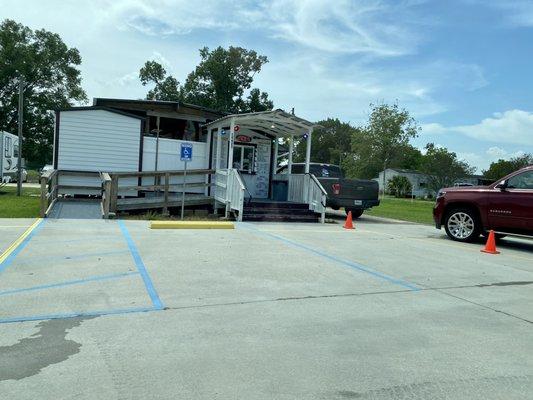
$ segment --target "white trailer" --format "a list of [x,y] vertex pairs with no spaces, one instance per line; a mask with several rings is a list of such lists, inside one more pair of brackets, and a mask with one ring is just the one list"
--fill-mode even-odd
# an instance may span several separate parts
[[[97,195],[101,193],[99,172],[122,172],[179,170],[183,169],[184,164],[180,159],[180,150],[181,140],[149,137],[144,135],[143,128],[144,117],[104,107],[93,106],[91,107],[77,107],[59,111],[56,115],[56,128],[54,144],[54,169],[72,174],[64,173],[59,178],[60,194],[77,195]],[[209,169],[208,143],[187,140],[194,145],[193,159],[188,167],[192,169]],[[119,186],[134,186],[142,182],[136,178],[122,178]],[[205,183],[205,176],[189,176],[186,182],[191,184]],[[125,191],[119,190],[119,196],[135,196],[139,193],[135,190]],[[171,183],[175,187],[183,183],[183,177],[173,177]],[[194,188],[191,192],[207,193],[207,189]],[[143,184],[148,184],[154,177],[142,179]],[[158,155],[158,163],[156,169],[156,147]],[[93,176],[86,175],[94,172]]]
[[19,141],[18,136],[5,132],[0,132],[0,183],[8,183],[17,179],[19,148]]

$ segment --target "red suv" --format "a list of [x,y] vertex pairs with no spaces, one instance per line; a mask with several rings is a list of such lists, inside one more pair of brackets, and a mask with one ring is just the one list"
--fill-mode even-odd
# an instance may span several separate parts
[[439,191],[433,211],[434,221],[438,230],[444,225],[447,235],[454,240],[464,242],[472,241],[491,229],[503,235],[507,233],[521,234],[533,237],[533,165],[519,170],[488,186],[458,187],[444,188]]

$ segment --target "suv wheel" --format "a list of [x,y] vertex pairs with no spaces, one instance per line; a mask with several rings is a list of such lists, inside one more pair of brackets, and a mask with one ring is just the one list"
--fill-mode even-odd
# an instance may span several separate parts
[[476,213],[470,209],[460,208],[462,209],[452,209],[447,213],[444,224],[447,235],[453,240],[463,242],[470,242],[479,237],[480,231],[480,225]]

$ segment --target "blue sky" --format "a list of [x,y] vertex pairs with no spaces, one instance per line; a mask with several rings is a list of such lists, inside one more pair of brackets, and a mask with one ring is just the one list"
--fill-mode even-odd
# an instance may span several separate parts
[[198,48],[235,45],[254,49],[271,60],[256,78],[254,85],[268,92],[278,108],[288,109],[294,107],[298,115],[313,120],[334,117],[355,124],[362,124],[368,117],[370,103],[395,102],[408,109],[422,127],[421,136],[412,142],[421,149],[428,141],[445,146],[481,170],[495,160],[533,151],[533,0],[434,0],[366,0],[275,0],[271,1],[231,0],[138,0],[46,1],[0,0],[0,18],[12,18],[33,28],[44,28],[59,33],[68,45],[78,47],[83,58],[83,85],[90,97],[142,98],[147,90],[138,81],[138,70],[147,59],[158,59],[181,83],[199,61]]

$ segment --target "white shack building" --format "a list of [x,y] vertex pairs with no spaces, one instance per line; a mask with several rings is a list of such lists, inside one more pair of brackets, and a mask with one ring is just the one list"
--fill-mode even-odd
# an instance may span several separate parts
[[[240,220],[287,220],[316,221],[318,215],[324,220],[326,191],[309,171],[311,140],[314,124],[281,110],[242,114],[226,115],[205,108],[183,103],[141,100],[95,99],[93,106],[57,110],[53,160],[55,183],[50,175],[45,182],[48,186],[47,202],[41,209],[51,209],[53,201],[62,196],[78,197],[83,196],[102,197],[102,208],[105,215],[128,210],[162,208],[164,213],[177,205],[179,192],[186,191],[187,206],[211,205],[215,210],[223,209],[226,215],[233,214]],[[280,141],[289,143],[288,163],[291,164],[295,138],[308,141],[305,174],[276,174]],[[179,156],[182,143],[193,147],[193,159],[187,164],[188,174],[184,173],[184,163]]]

